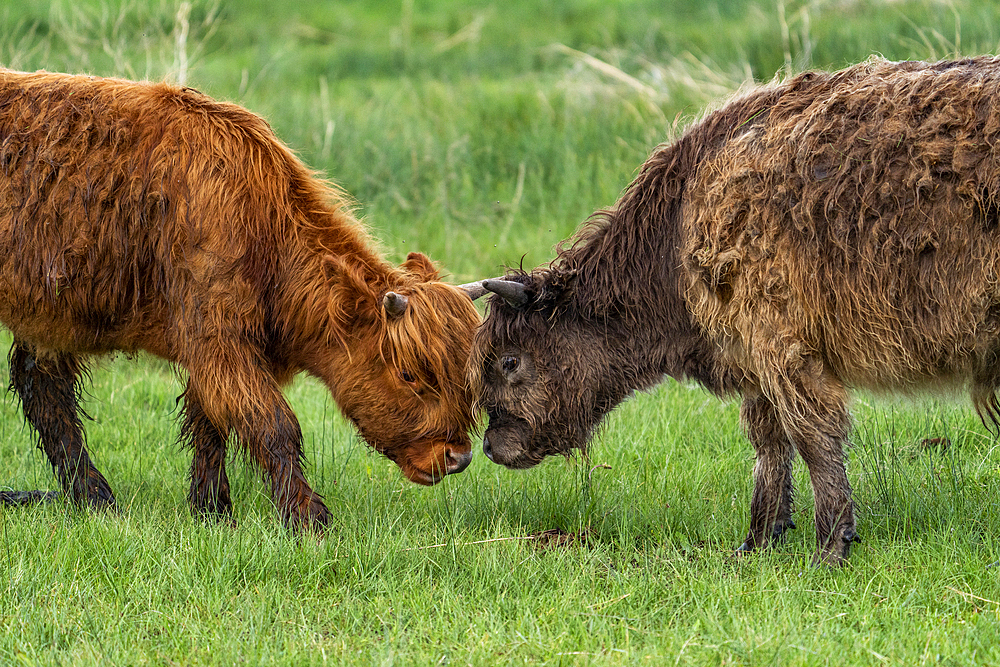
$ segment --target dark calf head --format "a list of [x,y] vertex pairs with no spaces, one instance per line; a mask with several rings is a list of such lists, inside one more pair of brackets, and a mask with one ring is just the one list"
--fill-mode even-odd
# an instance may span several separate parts
[[513,468],[529,468],[551,454],[566,454],[585,447],[600,419],[624,397],[625,392],[614,389],[619,384],[605,330],[578,316],[568,297],[571,280],[545,272],[534,274],[513,274],[503,281],[485,281],[484,286],[494,293],[489,302],[489,314],[475,336],[470,364],[470,383],[489,419],[488,427],[484,435],[484,451],[492,461]]

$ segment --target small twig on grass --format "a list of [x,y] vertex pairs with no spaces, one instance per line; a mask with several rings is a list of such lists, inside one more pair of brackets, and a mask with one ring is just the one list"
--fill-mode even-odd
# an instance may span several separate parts
[[945,588],[954,592],[964,597],[1000,606],[1000,602],[998,602],[977,596],[971,593],[962,591],[949,586]]
[[556,527],[529,535],[492,538],[462,543],[444,543],[404,549],[401,551],[415,551],[445,547],[451,544],[456,547],[461,546],[467,546],[506,541],[537,541],[542,546],[566,546],[575,542],[586,542],[588,538],[586,529],[579,533],[568,533]]
[[591,468],[588,474],[588,483],[592,482],[591,481],[592,475],[595,470],[600,469],[606,469],[610,470],[613,468],[609,465],[605,464],[600,464]]

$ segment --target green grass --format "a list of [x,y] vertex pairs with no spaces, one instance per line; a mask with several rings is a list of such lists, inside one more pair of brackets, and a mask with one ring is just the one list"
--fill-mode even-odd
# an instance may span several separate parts
[[[629,401],[609,418],[586,459],[552,459],[531,471],[509,472],[478,456],[467,472],[430,489],[408,485],[391,463],[365,449],[316,382],[301,379],[287,392],[303,425],[310,478],[337,518],[325,539],[293,537],[281,528],[260,477],[236,455],[231,462],[236,525],[216,525],[191,518],[186,505],[188,454],[176,446],[178,379],[164,363],[142,358],[98,363],[86,404],[90,450],[120,499],[118,513],[83,513],[61,504],[0,511],[0,664],[907,664],[1000,664],[1000,449],[963,402],[894,402],[860,395],[849,465],[863,541],[841,571],[813,570],[812,498],[805,469],[797,463],[797,531],[776,551],[737,561],[731,553],[746,532],[753,452],[738,430],[738,407],[672,381]],[[781,68],[838,67],[880,53],[891,58],[929,58],[998,51],[1000,7],[988,2],[785,2],[783,27],[776,2],[631,1],[477,2],[219,2],[193,1],[188,16],[186,83],[259,112],[310,163],[350,191],[390,258],[425,250],[461,281],[496,273],[506,264],[538,265],[593,210],[611,204],[649,152],[750,76],[765,81]],[[180,76],[178,2],[0,0],[0,64],[155,79]],[[55,487],[55,481],[11,397],[0,404],[0,484],[19,489]],[[588,54],[634,78],[634,86],[594,69],[572,51]]]

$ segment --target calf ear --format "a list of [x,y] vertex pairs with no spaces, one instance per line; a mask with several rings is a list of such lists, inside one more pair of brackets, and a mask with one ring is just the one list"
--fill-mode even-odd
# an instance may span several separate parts
[[406,261],[402,264],[402,268],[426,281],[433,281],[439,279],[439,275],[437,270],[429,258],[420,252],[412,252],[408,254]]

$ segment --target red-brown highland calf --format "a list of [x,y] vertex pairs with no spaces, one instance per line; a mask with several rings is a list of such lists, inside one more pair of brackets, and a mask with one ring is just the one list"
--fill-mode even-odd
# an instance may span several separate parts
[[678,141],[656,149],[614,208],[597,213],[549,266],[483,284],[496,294],[475,342],[470,373],[490,420],[483,447],[492,460],[513,467],[530,467],[546,456],[586,445],[603,416],[632,392],[669,377],[695,379],[719,395],[742,394],[742,424],[758,455],[745,551],[774,545],[792,525],[792,461],[797,451],[807,465],[814,491],[819,561],[841,563],[857,538],[851,488],[846,475],[843,446],[850,427],[846,395],[850,387],[907,390],[965,384],[983,421],[998,425],[1000,411],[995,392],[1000,385],[1000,59],[979,58],[934,64],[872,60],[836,73],[807,73],[739,96],[688,129]]
[[46,73],[26,74],[0,70],[0,319],[15,336],[10,356],[11,384],[64,489],[79,504],[112,505],[113,493],[86,453],[78,403],[84,356],[143,350],[178,364],[189,373],[183,399],[182,437],[194,451],[189,499],[196,511],[228,514],[232,507],[224,462],[230,435],[265,473],[277,508],[287,525],[326,525],[329,512],[303,476],[300,427],[280,389],[300,370],[319,378],[368,443],[397,463],[409,480],[428,485],[464,468],[470,460],[471,398],[463,375],[478,317],[467,291],[444,284],[427,258],[414,252],[399,269],[381,260],[339,191],[317,179],[273,134],[265,121],[238,106],[217,102],[193,90],[169,85]]

